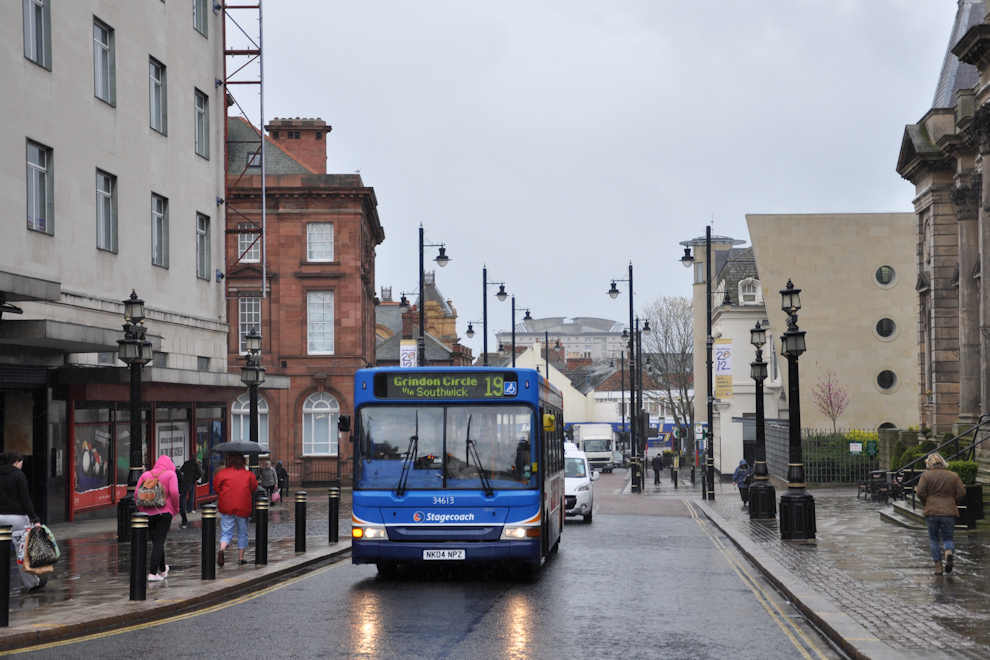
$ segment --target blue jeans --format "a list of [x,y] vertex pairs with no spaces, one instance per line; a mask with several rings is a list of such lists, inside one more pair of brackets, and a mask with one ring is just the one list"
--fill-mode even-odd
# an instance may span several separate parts
[[197,483],[191,484],[183,484],[180,494],[180,507],[187,512],[194,512],[195,510],[196,489]]
[[221,514],[221,542],[225,543],[229,546],[233,537],[235,525],[236,525],[238,538],[238,549],[241,550],[248,548],[248,518],[225,514]]
[[953,516],[927,516],[926,519],[929,537],[931,553],[934,562],[938,562],[942,560],[942,553],[940,549],[940,541],[945,550],[954,550],[954,529],[957,519]]

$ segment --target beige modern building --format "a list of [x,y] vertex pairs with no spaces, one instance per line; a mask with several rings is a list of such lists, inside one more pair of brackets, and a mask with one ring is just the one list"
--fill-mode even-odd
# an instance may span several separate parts
[[[779,291],[791,280],[800,293],[802,307],[798,314],[798,328],[806,332],[807,352],[799,358],[802,427],[830,431],[833,423],[817,409],[811,389],[831,371],[839,384],[848,388],[849,404],[837,421],[841,428],[872,430],[882,427],[908,428],[919,424],[918,410],[915,269],[915,216],[909,213],[866,214],[746,215],[771,336],[777,339],[771,349],[780,352],[779,338],[787,329]],[[787,391],[787,361],[779,356],[784,395]]]
[[237,376],[227,373],[225,294],[217,274],[224,272],[224,97],[222,24],[211,2],[116,2],[109,0],[17,0],[0,3],[0,78],[5,86],[0,98],[0,202],[6,230],[0,245],[0,405],[6,409],[1,447],[24,453],[35,502],[51,523],[113,506],[125,491],[130,443],[128,428],[129,377],[117,354],[124,312],[122,301],[134,291],[146,301],[146,328],[155,356],[143,370],[146,457],[168,452],[177,463],[208,450],[208,440],[226,435],[226,403],[244,390]]

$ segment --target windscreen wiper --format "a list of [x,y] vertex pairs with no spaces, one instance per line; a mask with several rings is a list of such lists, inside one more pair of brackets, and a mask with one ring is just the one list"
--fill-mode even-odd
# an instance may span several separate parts
[[473,460],[478,471],[483,488],[487,497],[492,497],[494,492],[492,481],[484,471],[477,447],[477,441],[470,438],[470,426],[472,416],[469,415],[467,427],[466,448],[467,446],[467,457],[469,462]]
[[417,457],[419,436],[418,431],[418,412],[416,412],[415,434],[411,436],[405,459],[404,459],[399,481],[395,492],[396,496],[400,497],[404,495],[410,466],[413,464]]

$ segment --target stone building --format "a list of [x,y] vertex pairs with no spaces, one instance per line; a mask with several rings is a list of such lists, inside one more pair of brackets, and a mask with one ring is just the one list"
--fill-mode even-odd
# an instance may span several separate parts
[[382,287],[382,297],[376,309],[376,332],[377,338],[376,361],[379,366],[398,366],[400,362],[400,352],[404,341],[411,347],[415,345],[419,336],[419,304],[425,304],[423,312],[425,324],[424,338],[426,366],[471,366],[473,359],[471,349],[461,344],[456,332],[457,313],[451,301],[445,298],[436,285],[435,272],[426,272],[424,276],[425,295],[418,298],[414,305],[393,301],[390,287]]
[[[130,380],[127,368],[117,359],[118,341],[123,339],[124,301],[133,291],[146,302],[145,325],[154,359],[142,369],[144,463],[166,453],[179,465],[190,456],[206,457],[211,443],[227,438],[227,403],[244,389],[237,376],[228,373],[226,342],[228,330],[224,288],[215,275],[223,270],[223,127],[224,97],[214,82],[223,76],[222,19],[203,3],[118,3],[101,0],[0,2],[0,78],[5,86],[0,98],[0,204],[6,223],[0,261],[0,449],[22,452],[35,506],[47,522],[113,515],[114,505],[125,495],[130,459]],[[204,481],[197,492],[207,498],[211,486]]]
[[[319,119],[275,119],[265,127],[266,211],[262,217],[260,132],[243,119],[229,117],[227,174],[231,181],[227,199],[228,313],[237,323],[228,345],[230,369],[239,369],[245,354],[245,337],[254,327],[262,336],[262,364],[267,368],[266,377],[288,377],[292,383],[286,390],[261,389],[259,400],[259,441],[268,443],[273,459],[282,461],[290,473],[290,483],[324,483],[341,478],[349,463],[349,443],[341,440],[336,426],[340,414],[352,414],[354,371],[375,365],[375,250],[384,239],[373,188],[365,186],[359,174],[326,174],[326,137],[331,128]],[[248,395],[243,393],[234,403],[231,415],[231,439],[247,439],[250,427]]]

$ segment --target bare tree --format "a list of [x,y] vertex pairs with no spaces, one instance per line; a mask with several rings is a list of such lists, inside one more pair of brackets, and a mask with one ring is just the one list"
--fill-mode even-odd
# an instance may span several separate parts
[[[652,329],[651,333],[644,335],[642,340],[644,361],[649,360],[644,366],[644,395],[660,402],[662,408],[670,410],[676,425],[688,429],[687,441],[681,449],[693,456],[694,438],[693,373],[693,313],[690,299],[683,296],[661,296],[644,308],[643,312]],[[654,387],[650,387],[645,383],[648,379]]]

